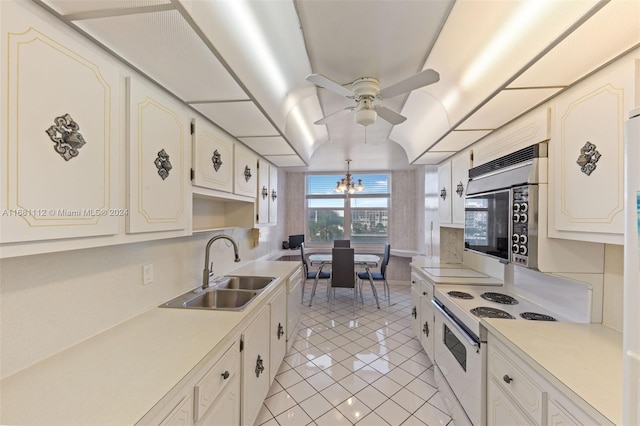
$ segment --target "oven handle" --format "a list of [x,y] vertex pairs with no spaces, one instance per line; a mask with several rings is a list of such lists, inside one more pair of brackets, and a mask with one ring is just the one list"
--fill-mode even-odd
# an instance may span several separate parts
[[455,329],[464,337],[468,344],[476,348],[476,353],[479,353],[480,348],[480,344],[467,333],[448,313],[432,299],[432,303],[434,306]]

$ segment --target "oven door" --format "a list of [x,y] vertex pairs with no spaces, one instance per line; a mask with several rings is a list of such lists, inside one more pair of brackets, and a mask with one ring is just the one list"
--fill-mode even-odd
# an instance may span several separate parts
[[471,422],[475,425],[480,425],[481,421],[481,360],[479,339],[465,331],[441,306],[434,302],[435,312],[435,361],[451,389]]
[[511,224],[512,220],[511,203],[511,192],[508,188],[503,190],[482,193],[467,196],[465,200],[465,249],[474,251],[502,259],[508,260],[511,249]]

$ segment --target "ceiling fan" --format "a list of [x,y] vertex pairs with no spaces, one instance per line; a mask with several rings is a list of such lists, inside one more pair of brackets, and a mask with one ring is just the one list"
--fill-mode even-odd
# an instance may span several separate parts
[[376,78],[368,77],[359,78],[350,84],[351,88],[342,85],[320,74],[311,74],[306,77],[307,80],[334,93],[356,100],[356,105],[330,114],[315,122],[314,124],[322,125],[333,119],[355,110],[355,122],[365,127],[374,123],[377,116],[394,125],[404,122],[407,118],[384,106],[372,104],[375,99],[387,99],[439,81],[439,74],[431,69],[427,69],[380,91],[379,82]]

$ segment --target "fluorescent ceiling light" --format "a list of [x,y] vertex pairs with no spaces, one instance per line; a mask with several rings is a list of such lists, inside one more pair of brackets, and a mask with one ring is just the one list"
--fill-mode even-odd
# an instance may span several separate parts
[[553,0],[527,0],[517,10],[511,18],[506,20],[504,25],[476,58],[461,79],[462,88],[469,88],[490,71],[491,67],[495,66],[511,52],[508,51],[518,45],[521,40],[535,23],[542,18],[553,2]]

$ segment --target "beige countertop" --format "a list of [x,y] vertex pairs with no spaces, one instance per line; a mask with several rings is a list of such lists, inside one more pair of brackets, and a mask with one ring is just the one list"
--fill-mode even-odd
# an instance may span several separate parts
[[410,265],[414,270],[435,284],[453,284],[476,285],[502,285],[503,281],[472,269],[461,263],[445,263],[440,261],[439,258],[414,257]]
[[299,266],[300,262],[256,261],[236,269],[228,274],[271,276],[279,278],[242,312],[155,308],[0,381],[0,424],[128,425],[138,421],[182,379],[217,346],[223,342],[245,318],[262,305],[260,301],[265,299],[284,283],[284,279]]
[[481,323],[489,331],[508,344],[545,378],[565,393],[573,393],[599,412],[614,424],[622,424],[623,385],[622,368],[622,333],[599,324],[528,321],[514,321],[483,318]]

